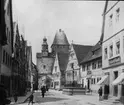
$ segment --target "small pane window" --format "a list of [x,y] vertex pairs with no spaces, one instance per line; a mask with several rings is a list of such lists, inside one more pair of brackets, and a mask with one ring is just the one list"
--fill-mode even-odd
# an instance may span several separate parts
[[120,9],[119,7],[116,11],[116,22],[120,21],[119,20],[120,13]]
[[107,48],[105,48],[104,51],[104,58],[107,59],[108,55]]
[[120,54],[120,42],[119,40],[116,44],[116,54]]
[[102,61],[98,61],[98,68],[101,68],[102,66]]
[[46,67],[46,65],[43,65],[44,70]]
[[82,71],[85,71],[85,65],[82,66]]
[[112,19],[113,15],[111,14],[109,18],[109,26],[112,26]]
[[7,58],[8,60],[7,52],[6,54],[6,65],[7,63]]
[[113,57],[113,45],[110,45],[110,53],[109,51],[110,58]]
[[55,66],[55,73],[57,70],[57,66]]

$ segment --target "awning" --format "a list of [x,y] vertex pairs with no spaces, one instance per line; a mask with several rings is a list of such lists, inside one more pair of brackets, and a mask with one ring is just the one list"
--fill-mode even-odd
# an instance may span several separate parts
[[98,85],[104,85],[109,83],[109,80],[108,75],[104,75],[106,76],[103,76],[101,80],[96,84]]
[[122,73],[113,81],[112,85],[117,85],[122,83],[124,79],[124,73]]

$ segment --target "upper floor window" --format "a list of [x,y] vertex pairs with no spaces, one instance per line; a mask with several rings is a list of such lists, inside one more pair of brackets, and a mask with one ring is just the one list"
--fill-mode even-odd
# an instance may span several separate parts
[[74,68],[74,63],[71,63],[70,65],[73,70]]
[[85,65],[82,66],[82,71],[85,71]]
[[87,64],[87,70],[90,70],[90,64]]
[[10,15],[10,3],[8,3],[7,12],[8,15]]
[[119,41],[117,42],[116,43],[116,54],[120,54],[120,41]]
[[96,69],[96,63],[94,61],[92,64],[92,69]]
[[43,65],[43,69],[47,68],[46,67],[46,65]]
[[105,48],[104,51],[104,58],[107,59],[108,55],[107,48]]
[[98,68],[101,68],[102,66],[102,61],[100,61],[102,60],[98,61]]
[[109,53],[110,59],[113,55],[113,45],[110,45],[110,46],[109,50],[110,48],[109,52],[110,51]]
[[57,70],[57,66],[55,66],[55,73]]
[[109,26],[112,26],[112,21],[113,15],[112,13],[109,17]]
[[120,13],[120,9],[119,7],[116,11],[116,22],[120,21],[119,20]]

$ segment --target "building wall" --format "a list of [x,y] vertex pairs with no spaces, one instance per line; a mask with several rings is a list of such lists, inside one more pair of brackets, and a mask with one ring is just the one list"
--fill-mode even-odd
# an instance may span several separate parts
[[[9,96],[11,93],[12,88],[11,86],[12,82],[10,78],[11,74],[12,70],[11,72],[12,68],[11,61],[12,49],[12,45],[11,47],[12,43],[12,38],[11,40],[12,36],[12,32],[11,21],[11,15],[12,17],[11,12],[11,8],[10,4],[11,0],[7,0],[6,2],[5,0],[5,8],[4,6],[5,10],[5,20],[6,28],[7,42],[8,44],[2,47],[2,55],[3,59],[2,57],[1,72],[1,81],[5,83],[2,83],[6,86],[4,87],[7,87],[8,93]],[[8,83],[6,82],[7,80],[8,82]]]
[[61,80],[61,74],[59,65],[57,53],[56,56],[54,64],[52,73],[53,77],[53,88],[58,89],[62,88],[61,87],[61,83],[60,78]]
[[[124,16],[124,2],[122,1],[110,2],[109,0],[108,4],[107,11],[105,15],[105,24],[104,37],[102,47],[103,45],[102,50],[102,56],[103,56],[102,60],[103,70],[106,74],[107,71],[110,75],[109,80],[110,91],[110,95],[115,95],[115,91],[114,87],[116,87],[112,85],[113,80],[114,82],[115,76],[114,72],[118,72],[118,77],[122,72],[122,71],[124,68],[124,24],[123,20]],[[120,97],[121,95],[121,85],[116,86],[118,89],[118,91],[116,96]],[[121,52],[117,54],[117,45],[116,47],[117,42],[120,42],[120,48],[119,52]],[[111,56],[111,51],[110,46],[113,45],[113,52],[112,50],[113,56]],[[105,48],[107,48],[107,54],[105,54]],[[112,15],[112,19],[110,18]],[[116,11],[120,10],[119,11],[119,12]],[[116,17],[119,16],[119,18]],[[116,14],[118,13],[119,15]],[[110,21],[111,19],[111,23]]]
[[37,58],[37,62],[38,72],[40,74],[46,73],[51,74],[52,72],[52,68],[54,59],[49,57],[43,57],[41,58]]
[[[81,83],[83,86],[84,88],[85,86],[88,87],[88,78],[90,83],[89,87],[93,92],[97,92],[99,88],[99,85],[97,85],[97,82],[101,79],[103,75],[102,66],[100,67],[98,67],[98,61],[101,61],[102,58],[98,58],[100,59],[95,59],[94,61],[90,61],[86,63],[82,64],[81,75]],[[96,68],[93,69],[92,67],[92,63],[95,63],[96,64]],[[87,72],[90,71],[90,74]]]

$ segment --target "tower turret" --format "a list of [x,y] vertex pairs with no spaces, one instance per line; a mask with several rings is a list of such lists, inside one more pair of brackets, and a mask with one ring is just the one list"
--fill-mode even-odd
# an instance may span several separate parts
[[42,49],[41,53],[42,51],[42,56],[48,56],[48,49],[47,38],[45,36],[43,39]]

